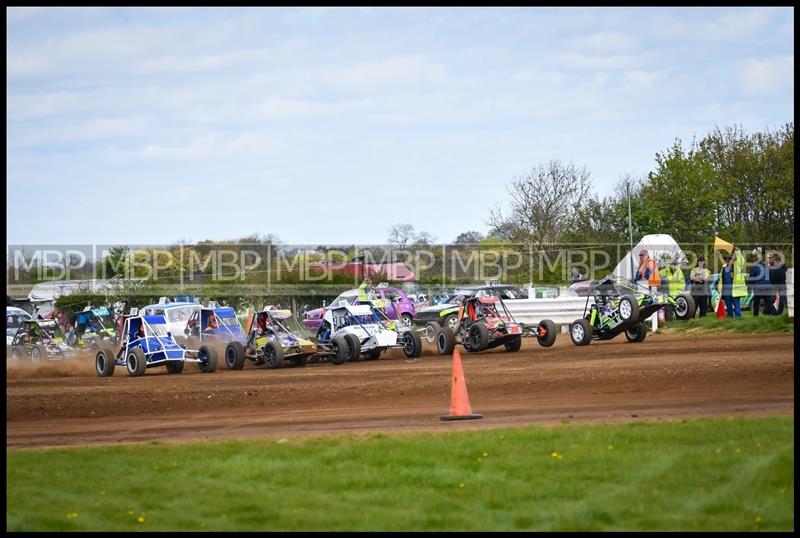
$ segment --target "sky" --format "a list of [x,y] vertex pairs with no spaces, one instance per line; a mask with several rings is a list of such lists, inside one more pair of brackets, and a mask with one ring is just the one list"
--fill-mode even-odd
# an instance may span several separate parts
[[486,234],[490,208],[508,206],[507,184],[533,166],[557,159],[588,168],[597,194],[609,194],[623,175],[642,177],[655,168],[655,156],[680,139],[686,144],[719,126],[738,124],[749,132],[771,130],[793,120],[794,8],[262,8],[7,8],[7,244],[158,244],[235,239],[254,234],[274,234],[287,244],[382,244],[391,225],[405,222],[445,243],[469,229]]

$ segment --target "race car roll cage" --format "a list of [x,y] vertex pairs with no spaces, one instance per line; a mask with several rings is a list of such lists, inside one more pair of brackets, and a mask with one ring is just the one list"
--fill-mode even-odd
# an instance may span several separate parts
[[[331,317],[334,323],[330,330],[329,339],[320,342],[319,337],[324,325],[324,317],[317,334],[317,342],[325,344],[331,341],[333,333],[344,327],[359,325],[367,334],[371,334],[364,325],[358,318],[347,309],[347,306],[343,305],[347,301],[340,301],[339,305],[328,309],[331,313]],[[372,315],[375,320],[375,324],[381,325],[388,330],[380,318],[381,311],[372,304],[373,299],[365,303],[360,303],[354,306],[362,305],[369,306],[371,310]],[[335,310],[343,310],[346,312],[345,316],[336,316],[334,313]],[[347,319],[352,319],[356,323],[346,323]],[[342,321],[337,326],[337,319]],[[375,318],[377,312],[377,320]]]
[[[234,316],[221,316],[215,311],[216,305],[213,306],[204,307],[193,312],[192,313],[187,321],[187,326],[184,330],[184,334],[188,337],[191,337],[191,332],[195,327],[190,328],[189,326],[196,317],[196,327],[198,331],[198,337],[202,343],[205,334],[206,338],[213,335],[205,331],[202,325],[202,316],[203,310],[208,310],[212,312],[218,320],[218,328],[223,327],[230,334],[233,341],[238,341],[242,335],[246,341],[247,337],[247,334],[238,335],[231,329],[229,325],[221,320],[228,319],[235,319],[241,330],[241,325],[234,311]],[[212,336],[219,336],[215,334]]]
[[[116,361],[124,361],[116,365],[123,365],[128,351],[136,346],[140,340],[144,340],[144,345],[137,346],[144,352],[147,366],[157,365],[171,361],[190,362],[200,363],[204,361],[199,358],[187,357],[187,353],[193,353],[199,355],[199,350],[190,350],[178,344],[169,330],[166,335],[172,342],[165,342],[157,333],[143,315],[136,313],[125,318],[123,328],[123,336],[120,343],[120,348],[116,355]],[[149,338],[154,338],[162,348],[151,350]],[[162,352],[165,358],[152,361],[148,360],[154,355]],[[169,352],[181,352],[181,358],[170,357]],[[132,322],[141,321],[141,325],[134,328]],[[138,332],[141,327],[144,335],[139,337]],[[153,316],[164,317],[159,314]],[[131,334],[136,337],[131,339]],[[124,330],[127,325],[128,331]]]

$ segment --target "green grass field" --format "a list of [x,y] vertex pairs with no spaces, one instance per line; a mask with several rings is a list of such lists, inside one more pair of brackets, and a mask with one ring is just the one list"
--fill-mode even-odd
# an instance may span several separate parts
[[712,419],[616,425],[569,425],[429,434],[366,434],[256,441],[238,441],[35,450],[7,450],[7,530],[640,530],[794,530],[794,417],[755,419]]
[[686,332],[729,332],[761,334],[775,332],[794,332],[794,319],[789,317],[785,310],[781,316],[762,316],[754,317],[750,310],[742,311],[742,318],[727,318],[718,320],[715,313],[710,313],[704,318],[695,318],[683,321],[675,320],[668,322],[664,327],[659,327],[659,331],[663,329],[667,331]]

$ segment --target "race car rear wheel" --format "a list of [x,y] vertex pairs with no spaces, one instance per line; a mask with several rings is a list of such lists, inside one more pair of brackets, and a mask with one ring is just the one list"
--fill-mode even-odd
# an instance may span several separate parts
[[522,343],[522,336],[517,336],[512,339],[504,344],[504,346],[507,352],[517,352],[521,349]]
[[455,332],[458,321],[458,317],[456,313],[453,313],[446,316],[443,321],[442,324],[443,327],[449,327],[454,334]]
[[635,325],[639,323],[639,306],[637,300],[633,297],[629,295],[625,295],[620,300],[619,306],[618,308],[621,321],[622,320],[625,327],[631,329],[635,327]]
[[11,348],[10,357],[15,360],[18,360],[22,358],[22,353],[17,347],[13,346]]
[[361,352],[361,344],[359,339],[356,335],[351,333],[346,333],[344,337],[348,345],[348,356],[347,360],[351,362],[357,361],[359,359]]
[[328,360],[335,365],[341,365],[347,360],[349,348],[347,341],[340,335],[333,337],[331,343],[334,353],[328,356]]
[[103,347],[96,353],[96,371],[98,376],[105,377],[113,376],[114,370],[115,369],[114,354],[111,348]]
[[202,373],[210,373],[216,371],[217,359],[216,349],[209,345],[201,345],[198,351],[198,357],[200,360],[198,367]]
[[426,339],[429,344],[435,344],[437,332],[442,328],[438,323],[432,321],[427,323],[425,327],[425,335]]
[[413,330],[409,330],[402,335],[403,341],[403,351],[407,358],[416,358],[420,356],[422,352],[422,342],[418,333]]
[[541,347],[551,347],[555,342],[557,334],[557,329],[555,323],[549,319],[545,319],[539,323],[537,333],[537,340]]
[[144,375],[146,368],[146,357],[144,351],[140,348],[137,347],[130,350],[126,357],[126,368],[129,375],[137,377]]
[[233,370],[239,370],[243,368],[245,361],[244,346],[239,342],[234,341],[227,344],[225,351],[225,360],[227,368]]
[[693,318],[696,308],[695,302],[690,293],[682,293],[677,297],[675,299],[675,316],[680,320],[687,320]]
[[643,323],[639,323],[632,329],[628,329],[625,331],[625,335],[628,342],[635,343],[639,343],[645,340],[646,334],[646,329]]
[[402,326],[409,328],[413,327],[413,317],[411,314],[405,313],[401,315],[401,322]]
[[575,345],[580,346],[588,345],[592,339],[592,327],[586,319],[581,318],[572,323],[570,327],[570,335],[572,340]]
[[373,349],[368,351],[364,352],[364,356],[365,360],[376,360],[380,357],[381,351],[382,350],[377,349]]
[[437,352],[441,355],[448,355],[453,353],[455,346],[455,334],[447,327],[440,327],[437,332],[436,337],[436,342]]
[[166,361],[166,368],[169,374],[177,374],[183,372],[184,368],[184,361]]
[[469,328],[468,335],[470,346],[469,351],[475,352],[479,352],[484,350],[488,347],[490,338],[489,331],[485,324],[479,322],[474,324]]
[[283,350],[279,343],[268,341],[264,347],[264,361],[267,368],[272,369],[280,368],[283,364]]

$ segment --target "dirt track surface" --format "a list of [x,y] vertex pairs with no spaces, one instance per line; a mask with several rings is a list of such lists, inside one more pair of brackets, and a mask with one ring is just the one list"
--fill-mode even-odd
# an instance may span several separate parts
[[302,434],[404,430],[431,431],[570,422],[610,422],[708,416],[794,415],[794,335],[719,335],[655,334],[640,344],[628,344],[623,337],[578,348],[571,343],[568,335],[560,334],[553,348],[542,348],[528,338],[519,353],[494,350],[478,354],[461,353],[472,411],[485,415],[482,420],[441,422],[450,409],[452,360],[426,347],[420,362],[407,363],[402,351],[393,351],[376,361],[362,361],[336,366],[325,363],[273,370],[249,364],[241,371],[228,371],[225,366],[210,374],[202,374],[190,363],[183,374],[169,375],[163,367],[149,370],[143,378],[131,378],[119,366],[112,378],[98,378],[94,371],[93,356],[46,364],[35,369],[25,364],[7,368],[7,447],[38,447],[158,441],[167,442],[208,439],[274,437]]

